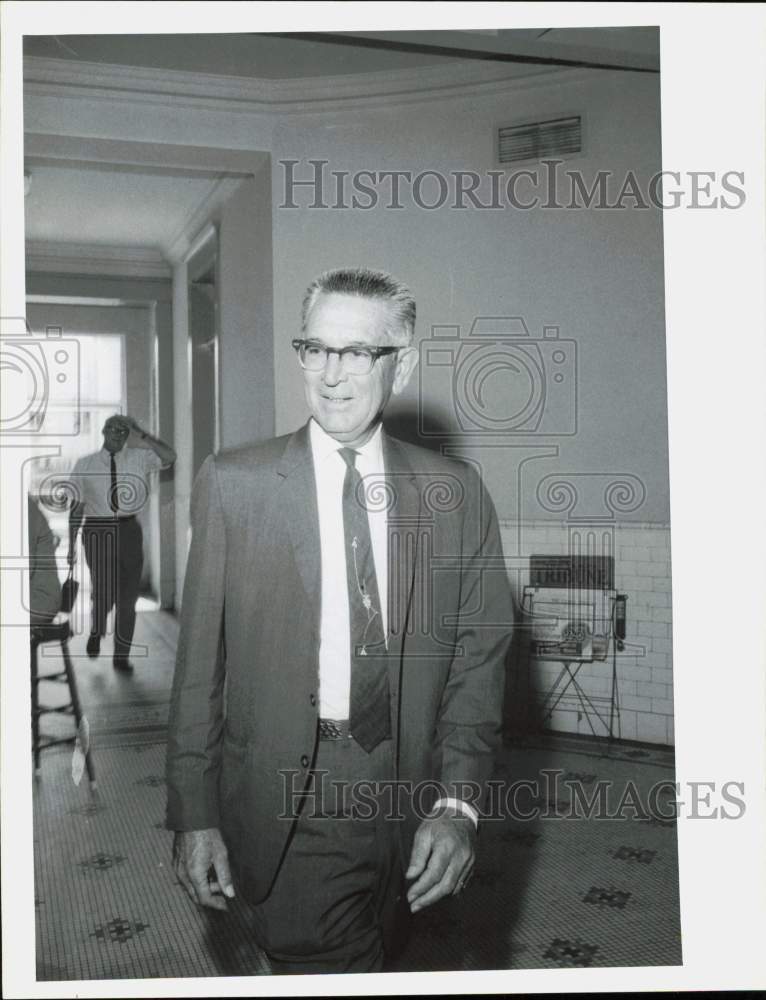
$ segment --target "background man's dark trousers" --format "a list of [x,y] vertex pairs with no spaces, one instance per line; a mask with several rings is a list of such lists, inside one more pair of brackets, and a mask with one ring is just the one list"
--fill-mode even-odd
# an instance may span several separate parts
[[111,608],[115,607],[114,634],[114,659],[128,659],[134,631],[136,608],[143,565],[143,539],[141,526],[136,516],[116,519],[87,518],[83,527],[83,543],[91,580],[91,634],[103,637],[106,632],[106,621]]

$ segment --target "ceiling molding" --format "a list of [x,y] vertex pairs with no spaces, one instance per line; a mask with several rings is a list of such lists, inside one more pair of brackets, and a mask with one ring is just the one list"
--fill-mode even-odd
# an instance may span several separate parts
[[213,184],[207,194],[190,213],[175,233],[163,247],[164,256],[172,264],[178,263],[184,259],[190,247],[202,228],[208,223],[210,219],[221,207],[242,182],[241,178],[223,177]]
[[57,243],[40,241],[26,241],[26,270],[32,272],[51,272],[73,274],[102,275],[126,277],[170,278],[172,274],[171,266],[160,251],[154,248],[134,247],[111,245],[82,244],[70,242]]
[[428,66],[396,71],[294,79],[258,79],[48,58],[29,57],[24,60],[24,88],[26,96],[67,96],[100,100],[265,114],[313,113],[349,108],[442,99],[446,96],[465,96],[495,93],[554,82],[558,85],[592,71],[518,66],[511,73],[507,65],[458,61],[439,66]]

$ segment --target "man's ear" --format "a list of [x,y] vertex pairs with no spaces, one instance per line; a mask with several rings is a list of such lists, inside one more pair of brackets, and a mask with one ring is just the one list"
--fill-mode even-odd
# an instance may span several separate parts
[[399,351],[397,359],[397,363],[393,385],[393,393],[397,395],[401,393],[408,383],[419,361],[419,353],[417,347],[409,347]]

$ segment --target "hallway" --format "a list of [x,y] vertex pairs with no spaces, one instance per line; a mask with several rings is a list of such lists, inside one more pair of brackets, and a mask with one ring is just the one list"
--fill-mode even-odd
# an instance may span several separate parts
[[[41,777],[35,782],[34,832],[37,976],[39,981],[252,975],[269,974],[268,962],[251,941],[246,906],[236,900],[226,914],[199,911],[177,883],[171,865],[171,835],[164,827],[164,761],[167,715],[178,627],[173,615],[147,609],[138,615],[133,675],[118,674],[111,667],[111,640],[105,640],[99,661],[85,658],[83,637],[74,637],[71,647],[95,762],[98,789],[92,794],[69,746],[43,752]],[[676,823],[659,815],[635,816],[626,807],[621,818],[565,818],[572,805],[569,782],[577,782],[589,800],[600,781],[611,781],[610,806],[634,786],[644,804],[651,786],[674,782],[673,749],[551,736],[505,747],[498,758],[495,779],[506,782],[549,776],[536,796],[518,798],[519,815],[537,805],[551,814],[549,818],[487,820],[482,826],[477,866],[470,887],[460,896],[417,915],[410,944],[392,971],[466,970],[673,965],[681,963]],[[42,724],[49,733],[72,725],[71,720],[47,716]],[[57,669],[57,659],[47,649],[40,673]],[[40,695],[49,702],[64,694],[43,684]],[[664,815],[671,811],[668,799],[660,795]]]

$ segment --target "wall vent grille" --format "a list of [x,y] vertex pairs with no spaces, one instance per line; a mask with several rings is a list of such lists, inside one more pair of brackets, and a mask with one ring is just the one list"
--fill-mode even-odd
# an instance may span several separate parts
[[511,163],[528,160],[539,160],[552,157],[566,157],[580,153],[582,148],[582,123],[581,116],[578,115],[536,122],[499,127],[498,132],[498,159],[501,164]]

